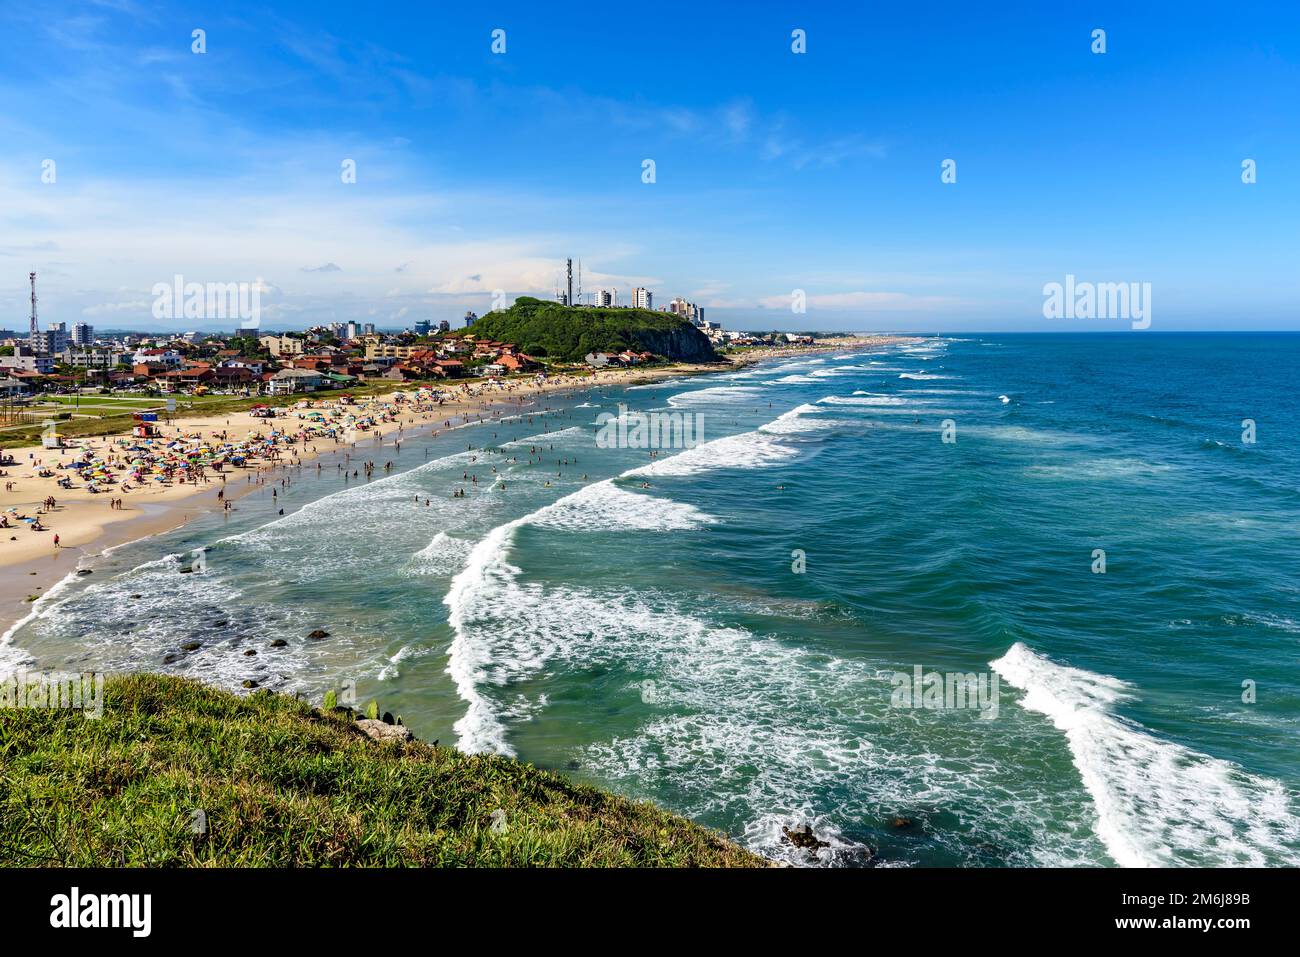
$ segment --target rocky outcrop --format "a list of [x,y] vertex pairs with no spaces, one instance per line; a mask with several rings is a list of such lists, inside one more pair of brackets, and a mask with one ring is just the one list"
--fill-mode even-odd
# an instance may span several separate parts
[[414,740],[414,735],[402,725],[390,724],[378,719],[362,718],[355,722],[357,728],[375,741],[403,743]]
[[633,336],[639,349],[677,361],[699,363],[718,361],[718,357],[706,335],[693,325],[684,321],[679,327],[669,330],[646,329],[634,331]]
[[809,824],[800,824],[793,827],[783,827],[782,831],[785,838],[788,842],[799,848],[811,850],[828,847],[828,843],[817,838]]

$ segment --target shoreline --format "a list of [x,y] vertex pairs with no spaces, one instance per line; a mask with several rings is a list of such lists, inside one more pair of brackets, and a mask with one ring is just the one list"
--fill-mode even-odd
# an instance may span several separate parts
[[[18,474],[19,468],[32,469],[49,450],[29,446],[5,451],[16,459],[3,478],[19,487],[0,494],[0,508],[38,509],[42,495],[56,496],[56,510],[41,514],[52,522],[43,533],[20,527],[11,534],[19,541],[0,541],[0,647],[6,646],[11,632],[55,586],[77,570],[83,560],[104,554],[107,550],[162,535],[223,507],[220,489],[231,502],[262,486],[265,480],[333,452],[349,452],[363,446],[386,444],[491,422],[512,407],[522,408],[550,395],[564,396],[592,389],[644,384],[664,379],[728,372],[766,360],[899,343],[913,337],[880,335],[819,341],[812,346],[767,347],[725,356],[721,363],[677,364],[646,369],[596,370],[584,377],[563,376],[537,384],[508,380],[504,389],[474,391],[475,383],[461,383],[444,404],[416,413],[401,411],[401,421],[383,423],[386,427],[316,449],[307,439],[291,460],[261,464],[232,473],[238,481],[141,489],[125,497],[123,510],[108,509],[106,496],[60,490],[52,478],[36,478],[34,473]],[[166,426],[177,434],[232,429],[247,436],[260,429],[260,422],[242,413],[179,418]],[[68,450],[127,437],[128,432],[84,439]],[[60,547],[53,548],[53,534],[60,534]],[[248,420],[236,423],[238,415]]]

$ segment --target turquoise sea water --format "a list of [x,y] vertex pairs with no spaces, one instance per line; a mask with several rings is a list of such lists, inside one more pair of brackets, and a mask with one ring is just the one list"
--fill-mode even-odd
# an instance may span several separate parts
[[[903,347],[769,361],[741,372],[580,394],[506,421],[354,452],[354,461],[396,462],[392,476],[343,481],[333,457],[302,471],[274,503],[267,488],[239,500],[238,510],[92,560],[93,576],[67,580],[11,632],[1,660],[80,670],[170,669],[236,688],[245,679],[314,696],[349,679],[427,739],[506,753],[687,814],[773,857],[832,866],[1300,864],[1300,437],[1300,335],[935,336]],[[702,414],[704,443],[649,458],[644,450],[597,447],[596,416],[629,408]],[[998,678],[998,709],[899,707],[893,676],[916,669]],[[812,856],[783,842],[781,827],[807,821],[831,846]],[[202,574],[180,574],[197,547],[208,548]],[[195,637],[204,647],[163,664]],[[1255,421],[1255,443],[1243,442],[1243,419]]]

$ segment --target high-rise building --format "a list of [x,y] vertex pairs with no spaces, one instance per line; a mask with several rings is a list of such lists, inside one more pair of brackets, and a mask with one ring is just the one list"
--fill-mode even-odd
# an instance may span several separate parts
[[376,334],[376,328],[374,323],[365,323],[362,328],[362,335],[372,335]]
[[84,323],[76,323],[73,328],[72,339],[73,345],[80,347],[87,347],[91,345],[94,339],[93,328],[90,324]]
[[613,307],[616,303],[616,291],[602,288],[595,293],[595,305],[598,307]]
[[697,326],[703,322],[704,310],[695,304],[687,301],[681,297],[675,297],[668,305],[667,310],[676,315],[690,320]]
[[428,320],[422,320],[414,324],[414,331],[417,336],[424,337],[430,335],[432,327],[432,321]]
[[633,307],[635,308],[648,310],[653,309],[653,294],[649,289],[642,287],[636,287],[633,292]]
[[464,322],[466,327],[470,326],[477,320],[478,316],[472,311],[467,311],[464,318]]
[[439,332],[443,332],[444,333],[450,331],[451,326],[449,320],[441,320],[438,325]]
[[346,333],[345,338],[350,339],[356,339],[358,336],[358,327],[356,323],[349,321],[346,326]]
[[65,323],[51,323],[45,331],[36,333],[32,345],[38,353],[49,355],[61,353],[67,350],[69,345],[69,336]]

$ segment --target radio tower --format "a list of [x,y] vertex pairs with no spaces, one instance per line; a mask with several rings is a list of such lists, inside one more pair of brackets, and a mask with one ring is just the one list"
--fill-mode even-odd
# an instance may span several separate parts
[[31,287],[31,306],[30,327],[29,334],[30,344],[34,346],[38,333],[37,308],[37,300],[35,284],[36,282],[36,273],[32,271],[29,275],[29,279]]
[[565,304],[571,307],[574,305],[573,294],[573,267],[572,258],[566,259],[567,283],[567,296]]

